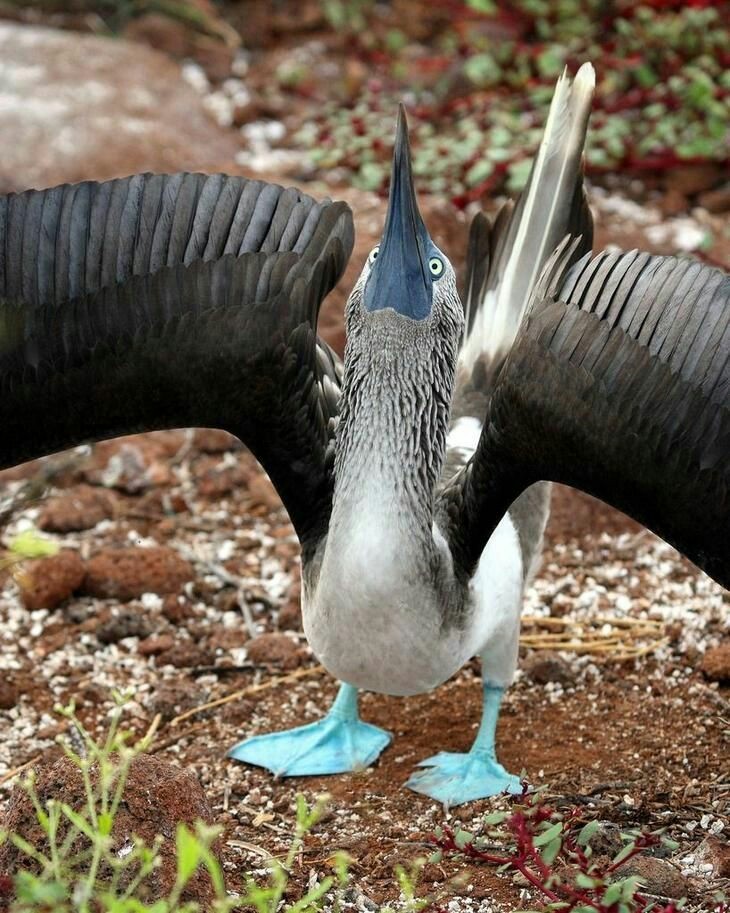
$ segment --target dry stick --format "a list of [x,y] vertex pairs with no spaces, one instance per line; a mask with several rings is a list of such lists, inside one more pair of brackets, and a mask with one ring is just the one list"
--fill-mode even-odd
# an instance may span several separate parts
[[651,619],[636,619],[628,617],[618,618],[607,616],[597,616],[591,619],[581,620],[561,618],[556,618],[549,616],[522,616],[523,625],[532,625],[540,627],[567,627],[571,626],[584,627],[608,624],[615,627],[622,628],[645,627],[651,629],[662,629],[665,622]]
[[199,713],[228,703],[248,695],[258,693],[301,678],[320,674],[326,671],[322,665],[299,669],[284,676],[278,677],[240,690],[223,697],[193,708],[175,717],[170,721],[169,725],[174,725]]
[[183,739],[197,732],[205,727],[207,721],[201,721],[174,735],[161,741],[157,741],[150,747],[150,753],[157,753],[164,750],[172,745],[177,744]]
[[628,616],[617,616],[601,615],[582,620],[568,617],[561,617],[534,615],[524,615],[521,619],[523,623],[529,623],[548,626],[555,626],[559,625],[607,623],[619,626],[636,625],[663,626],[664,622],[657,619],[649,619],[635,618]]
[[594,622],[602,624],[609,624],[618,627],[625,627],[642,626],[658,628],[663,628],[665,624],[664,621],[652,619],[639,619],[628,617],[623,617],[617,618],[609,616],[597,616]]
[[41,760],[43,755],[39,754],[28,761],[10,770],[0,778],[0,786],[4,785],[7,782],[29,767]]
[[193,555],[190,549],[180,549],[185,557],[193,563],[199,564],[206,568],[208,572],[216,576],[224,583],[235,588],[239,595],[239,604],[249,637],[253,639],[257,637],[259,633],[245,595],[245,587],[242,579],[230,573],[227,569],[217,562],[202,560]]

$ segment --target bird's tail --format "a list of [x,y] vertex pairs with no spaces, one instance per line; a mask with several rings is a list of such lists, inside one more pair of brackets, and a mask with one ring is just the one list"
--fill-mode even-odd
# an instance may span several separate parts
[[458,363],[468,377],[479,364],[487,370],[478,372],[484,378],[493,378],[510,349],[527,307],[531,292],[547,260],[566,234],[581,235],[582,239],[575,252],[576,258],[592,248],[592,221],[582,186],[582,157],[595,82],[594,68],[586,62],[572,81],[565,71],[557,82],[542,140],[526,186],[515,205],[509,202],[500,211],[492,225],[484,214],[477,215],[471,226],[467,265],[467,279],[465,299],[466,329]]

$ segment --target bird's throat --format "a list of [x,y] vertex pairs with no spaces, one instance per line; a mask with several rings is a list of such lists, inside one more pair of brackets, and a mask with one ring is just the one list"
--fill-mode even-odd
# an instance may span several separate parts
[[351,535],[359,529],[367,539],[375,529],[383,545],[377,550],[381,562],[387,562],[386,546],[418,559],[428,560],[432,537],[434,491],[443,466],[450,408],[451,386],[449,365],[437,362],[431,349],[392,332],[386,321],[400,318],[385,316],[385,327],[377,334],[363,333],[349,344],[346,357],[341,415],[336,438],[335,481],[330,534],[346,530]]

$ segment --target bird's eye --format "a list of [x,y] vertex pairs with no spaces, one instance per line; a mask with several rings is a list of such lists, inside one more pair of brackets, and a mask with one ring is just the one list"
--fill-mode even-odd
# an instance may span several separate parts
[[440,258],[436,257],[431,257],[429,260],[429,269],[432,276],[438,278],[443,274],[444,270],[444,263]]
[[368,256],[368,262],[372,265],[377,258],[379,251],[379,245],[373,248]]

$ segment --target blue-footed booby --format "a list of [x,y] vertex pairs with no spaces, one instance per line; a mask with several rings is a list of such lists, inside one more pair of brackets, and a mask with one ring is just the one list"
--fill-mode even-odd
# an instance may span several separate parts
[[450,261],[432,240],[420,215],[414,188],[405,113],[399,113],[386,223],[380,244],[371,251],[347,302],[345,363],[317,336],[318,307],[341,275],[354,244],[349,207],[259,181],[216,175],[143,175],[102,183],[86,183],[0,196],[0,465],[10,465],[76,444],[137,431],[198,425],[228,429],[250,447],[279,491],[302,545],[304,630],[317,657],[343,685],[324,719],[289,731],[253,736],[230,749],[231,757],[286,775],[337,773],[372,764],[391,739],[388,733],[358,718],[358,688],[405,696],[437,687],[474,655],[482,658],[484,713],[470,752],[429,757],[409,779],[409,787],[451,805],[523,787],[497,760],[495,737],[500,701],[516,670],[522,594],[539,561],[551,480],[575,486],[614,505],[663,536],[725,586],[730,585],[730,276],[695,261],[634,252],[591,254],[592,225],[582,186],[582,155],[594,82],[592,67],[584,65],[573,80],[560,78],[528,184],[516,204],[503,207],[493,224],[481,214],[472,222],[463,307]]

